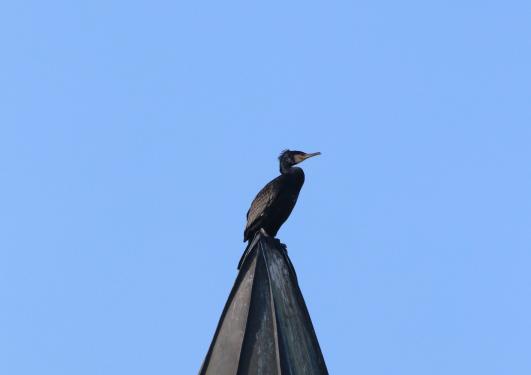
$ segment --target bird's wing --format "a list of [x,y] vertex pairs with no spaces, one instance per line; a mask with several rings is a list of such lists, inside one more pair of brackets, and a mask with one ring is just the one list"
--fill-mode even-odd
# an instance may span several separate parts
[[275,201],[278,198],[279,194],[278,184],[280,183],[280,179],[284,176],[281,175],[271,181],[266,185],[262,188],[253,201],[250,208],[247,213],[247,221],[246,230],[249,228],[267,212],[267,210]]

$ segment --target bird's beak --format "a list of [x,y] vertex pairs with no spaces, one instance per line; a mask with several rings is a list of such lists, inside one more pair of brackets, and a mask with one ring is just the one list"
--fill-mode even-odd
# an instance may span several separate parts
[[314,153],[306,153],[301,155],[299,154],[295,156],[295,163],[297,164],[311,157],[316,156],[321,154],[320,152],[316,152]]
[[305,160],[311,157],[317,156],[322,154],[320,152],[316,152],[314,153],[308,153],[302,156],[302,160]]

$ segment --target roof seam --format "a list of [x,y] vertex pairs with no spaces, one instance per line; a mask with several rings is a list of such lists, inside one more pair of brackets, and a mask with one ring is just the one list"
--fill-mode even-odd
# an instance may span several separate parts
[[277,323],[276,308],[274,296],[272,289],[272,284],[268,261],[267,260],[268,255],[263,247],[262,241],[260,241],[260,245],[262,256],[264,259],[266,270],[267,278],[269,285],[269,292],[272,306],[271,310],[272,314],[272,320],[274,327],[275,348],[277,369],[279,375],[283,374],[282,373],[281,362],[280,354],[279,339],[278,335],[279,333],[279,328]]

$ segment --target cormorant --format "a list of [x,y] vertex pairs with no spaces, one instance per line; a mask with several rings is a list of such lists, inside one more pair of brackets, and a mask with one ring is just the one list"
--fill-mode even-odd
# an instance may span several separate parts
[[[311,157],[322,154],[320,152],[308,153],[297,151],[285,150],[279,155],[280,172],[281,174],[262,188],[253,201],[250,208],[247,213],[247,223],[244,232],[244,241],[251,243],[256,233],[261,230],[265,231],[267,235],[275,237],[282,224],[286,221],[294,207],[305,178],[303,170],[295,165]],[[248,251],[247,247],[239,263],[238,268],[239,270]]]

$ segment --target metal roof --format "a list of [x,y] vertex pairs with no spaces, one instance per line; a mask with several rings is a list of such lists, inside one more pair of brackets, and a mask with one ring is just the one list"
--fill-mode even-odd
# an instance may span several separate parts
[[316,375],[328,374],[322,353],[292,265],[287,253],[277,240],[258,233],[252,242],[223,311],[211,344],[199,374],[204,375],[243,375],[247,374],[260,375]]

